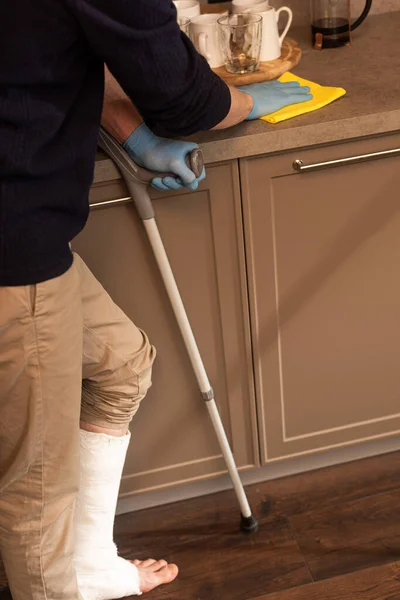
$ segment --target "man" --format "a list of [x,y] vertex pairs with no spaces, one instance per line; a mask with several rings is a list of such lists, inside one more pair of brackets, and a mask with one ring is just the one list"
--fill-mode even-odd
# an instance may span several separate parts
[[161,189],[196,186],[198,182],[185,165],[184,156],[194,145],[155,137],[149,128],[156,124],[179,136],[200,130],[227,127],[309,97],[308,89],[279,84],[251,86],[244,92],[228,88],[210,69],[176,25],[176,12],[169,0],[13,0],[4,8],[0,25],[0,506],[0,546],[14,600],[105,600],[144,593],[177,577],[177,567],[161,561],[126,561],[119,557],[111,536],[120,479],[129,440],[128,426],[150,384],[155,351],[145,334],[135,327],[114,304],[80,259],[71,253],[70,242],[84,226],[88,213],[88,192],[92,179],[97,136],[103,106],[104,62],[137,107],[137,111],[112,76],[108,74],[102,121],[137,162],[151,169],[174,172],[177,178],[156,179],[153,183]]

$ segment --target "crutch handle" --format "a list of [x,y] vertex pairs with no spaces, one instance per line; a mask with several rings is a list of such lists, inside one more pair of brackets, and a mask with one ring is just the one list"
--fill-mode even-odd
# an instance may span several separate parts
[[204,159],[202,151],[198,148],[191,150],[193,151],[186,156],[186,161],[187,165],[192,171],[195,175],[197,179],[200,177],[203,171],[204,167]]
[[[122,147],[105,129],[101,128],[99,134],[98,142],[100,147],[124,170],[124,175],[137,181],[148,185],[154,177],[176,177],[176,175],[169,173],[159,173],[148,170],[136,164]],[[198,147],[186,156],[186,164],[193,172],[197,178],[200,177],[204,167],[204,161],[202,152]]]
[[[170,173],[160,173],[152,172],[137,165],[117,141],[106,131],[102,128],[100,128],[98,140],[98,144],[115,163],[119,168],[140,216],[142,220],[146,220],[154,218],[154,212],[150,198],[147,189],[154,177],[175,177],[175,175]],[[197,148],[192,151],[186,158],[187,165],[192,170],[196,177],[200,176],[204,167],[204,163],[202,151]]]

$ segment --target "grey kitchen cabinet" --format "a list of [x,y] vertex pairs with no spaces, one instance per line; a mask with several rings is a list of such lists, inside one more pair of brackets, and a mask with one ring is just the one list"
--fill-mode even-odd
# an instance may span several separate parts
[[[165,488],[180,483],[208,478],[225,471],[225,467],[204,402],[201,398],[173,314],[141,223],[132,204],[106,205],[92,211],[85,231],[75,240],[74,248],[82,257],[116,302],[136,324],[145,330],[158,351],[153,374],[153,385],[132,424],[132,439],[121,488],[121,496]],[[153,194],[157,221],[191,322],[215,392],[216,398],[238,465],[242,468],[249,468],[258,464],[259,459],[252,370],[239,181],[237,160],[209,167],[206,180],[196,192],[190,193]],[[91,203],[100,203],[128,195],[115,169],[115,181],[102,181],[102,161],[96,166],[97,182],[91,189]]]
[[[253,346],[262,463],[357,442],[399,434],[400,427],[400,154],[378,157],[375,153],[400,148],[400,134],[394,134],[353,142],[240,160]],[[294,170],[293,161],[301,159],[305,166],[372,153],[372,160],[339,162],[332,168],[311,169],[301,173]]]

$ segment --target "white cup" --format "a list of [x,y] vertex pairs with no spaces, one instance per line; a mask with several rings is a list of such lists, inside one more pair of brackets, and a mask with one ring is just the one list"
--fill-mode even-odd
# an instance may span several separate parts
[[232,0],[232,12],[235,14],[247,12],[251,12],[260,14],[264,11],[268,10],[269,6],[269,0]]
[[[247,12],[261,14],[263,22],[261,51],[260,54],[260,61],[262,62],[275,60],[281,56],[281,49],[283,41],[289,31],[293,18],[293,14],[291,9],[285,6],[280,8],[277,10],[270,5],[265,11],[259,12],[256,6],[253,6],[244,11]],[[281,35],[279,35],[278,24],[280,16],[282,12],[286,12],[288,16],[288,21],[284,30]]]
[[198,51],[207,61],[212,68],[221,67],[224,63],[224,61],[219,34],[218,20],[222,16],[219,14],[205,14],[196,17],[191,20],[190,27],[190,36],[193,43]]
[[191,19],[200,15],[200,2],[196,0],[177,0],[173,2],[176,8],[178,13],[178,17],[185,17]]

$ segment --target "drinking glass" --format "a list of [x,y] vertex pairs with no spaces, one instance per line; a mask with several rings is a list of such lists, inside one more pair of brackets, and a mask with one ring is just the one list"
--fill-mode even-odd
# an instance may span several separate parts
[[178,23],[182,32],[189,36],[190,25],[191,21],[189,18],[185,17],[178,17]]
[[262,35],[262,19],[261,15],[248,13],[244,14],[239,13],[221,17],[218,21],[220,31],[220,35],[225,67],[228,72],[236,74],[244,74],[257,70],[259,65]]

